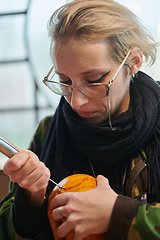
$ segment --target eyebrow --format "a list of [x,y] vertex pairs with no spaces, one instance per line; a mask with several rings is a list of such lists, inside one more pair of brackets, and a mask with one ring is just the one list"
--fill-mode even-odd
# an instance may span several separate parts
[[82,75],[89,74],[93,74],[98,72],[96,71],[99,71],[103,72],[104,71],[105,73],[106,69],[102,68],[104,69],[100,68],[94,68],[90,70],[82,73]]
[[[103,71],[103,69],[98,68],[96,69],[92,69],[92,70],[81,73],[81,75],[93,74],[97,72],[95,71],[101,71],[99,70]],[[59,75],[68,76],[64,74],[57,71],[54,72],[57,73]]]

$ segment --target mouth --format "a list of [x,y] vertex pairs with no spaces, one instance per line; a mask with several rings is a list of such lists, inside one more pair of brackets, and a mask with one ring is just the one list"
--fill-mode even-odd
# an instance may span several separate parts
[[79,115],[80,116],[83,118],[89,118],[93,117],[96,113],[96,111],[91,112],[83,111],[79,111],[77,112]]

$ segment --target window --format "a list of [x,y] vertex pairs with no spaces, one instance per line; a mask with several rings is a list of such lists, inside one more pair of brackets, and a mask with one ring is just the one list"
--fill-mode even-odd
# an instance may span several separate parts
[[[53,114],[60,98],[43,86],[42,80],[48,70],[52,65],[49,54],[50,40],[47,31],[47,22],[53,11],[66,2],[66,0],[61,0],[57,1],[51,0],[1,0],[0,3],[0,85],[0,136],[5,138],[14,143],[17,147],[25,149],[27,148],[37,125],[40,120],[47,115]],[[156,41],[160,41],[160,0],[154,0],[154,5],[152,0],[133,0],[116,0],[125,5],[138,15],[141,21],[150,32]],[[143,66],[142,69],[143,70],[157,80],[159,76],[160,56],[158,56],[157,62],[150,68]],[[0,169],[3,164],[4,155],[0,154]]]

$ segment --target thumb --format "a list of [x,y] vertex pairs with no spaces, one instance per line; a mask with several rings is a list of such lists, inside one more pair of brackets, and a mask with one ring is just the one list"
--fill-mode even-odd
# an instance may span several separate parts
[[108,179],[101,175],[98,175],[97,178],[97,186],[105,187],[109,186],[109,183]]

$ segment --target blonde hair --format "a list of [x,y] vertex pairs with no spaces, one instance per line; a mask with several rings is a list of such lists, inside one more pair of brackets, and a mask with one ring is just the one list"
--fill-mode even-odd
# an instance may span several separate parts
[[142,53],[145,58],[145,62],[151,65],[155,62],[156,58],[156,48],[157,44],[152,38],[147,31],[142,25],[136,15],[130,10],[122,5],[118,3],[113,0],[74,0],[62,6],[54,12],[50,19],[49,24],[49,33],[51,37],[51,42],[61,42],[68,39],[72,37],[92,42],[102,40],[106,40],[110,44],[113,56],[117,61],[121,62],[124,57],[130,49],[134,47],[138,47],[141,49]]

